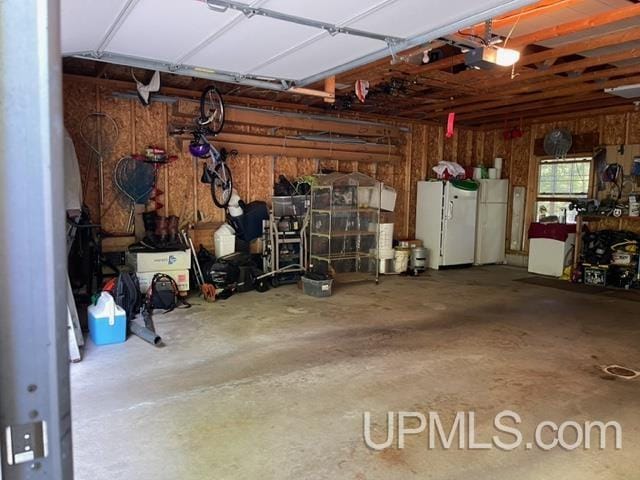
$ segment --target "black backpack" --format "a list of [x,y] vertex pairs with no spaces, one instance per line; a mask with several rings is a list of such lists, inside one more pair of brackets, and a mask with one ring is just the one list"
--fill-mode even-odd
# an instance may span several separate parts
[[133,320],[140,311],[142,304],[142,294],[140,293],[140,289],[138,279],[135,273],[127,272],[121,272],[118,276],[115,287],[114,299],[116,304],[125,310],[127,320]]
[[166,314],[179,306],[186,308],[192,306],[180,297],[178,287],[174,279],[169,275],[162,273],[156,273],[153,278],[147,293],[147,307],[150,312],[154,309],[164,309]]

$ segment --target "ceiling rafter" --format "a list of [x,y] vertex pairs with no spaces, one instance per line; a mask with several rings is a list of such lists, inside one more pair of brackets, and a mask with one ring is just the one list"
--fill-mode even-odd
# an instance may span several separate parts
[[[524,65],[560,57],[607,46],[621,44],[636,40],[640,40],[640,28],[635,27],[604,35],[598,37],[581,40],[549,50],[528,55],[522,58],[520,63]],[[478,71],[469,71],[459,76],[472,77],[470,76],[481,77],[484,83],[491,82],[494,77],[501,77],[505,78],[505,72],[493,73],[489,73]],[[548,75],[548,72],[557,72],[562,71],[566,67],[558,65],[556,70],[552,70],[554,67],[544,70],[538,70],[525,72],[522,76],[532,78]],[[404,113],[409,114],[432,111],[439,107],[430,106],[426,107],[419,106]],[[452,103],[440,106],[443,108],[450,108],[456,105]],[[510,77],[506,77],[508,82],[511,81]]]
[[[627,8],[614,11],[609,14],[592,16],[585,20],[570,22],[537,32],[537,36],[529,35],[514,38],[509,41],[509,46],[513,48],[564,35],[588,28],[607,24],[640,14],[640,5],[634,5]],[[405,64],[391,65],[390,56],[342,74],[338,80],[342,82],[353,81],[374,70],[387,68],[399,70],[405,68]],[[447,57],[434,63],[418,66],[414,65],[406,66],[408,73],[426,73],[434,71],[450,69],[458,65],[464,64],[464,54]],[[430,46],[422,45],[399,53],[397,56],[412,56],[420,53]],[[511,25],[517,20],[517,15],[510,14],[504,17],[508,20],[500,24]],[[566,4],[556,1],[552,3],[565,8]]]
[[[465,125],[472,127],[481,127],[484,125],[493,123],[512,124],[538,118],[542,116],[553,115],[562,115],[560,114],[570,115],[576,112],[576,106],[581,104],[585,100],[580,100],[576,98],[565,103],[544,107],[540,107],[534,110],[525,111],[516,116],[492,115],[479,120],[465,122]],[[613,98],[605,99],[602,98],[589,101],[589,110],[600,109],[604,110],[606,109],[628,105],[628,103],[619,98]]]
[[577,109],[562,111],[559,113],[550,113],[540,112],[540,114],[531,117],[520,119],[516,119],[506,122],[502,120],[491,121],[480,124],[477,124],[473,127],[483,130],[492,130],[502,128],[511,125],[525,125],[535,123],[545,123],[549,122],[570,120],[576,118],[581,118],[592,115],[600,115],[631,112],[636,110],[635,106],[624,102],[622,105],[615,105],[607,107],[598,106],[597,108]]
[[[562,86],[602,79],[606,79],[631,73],[640,73],[640,65],[632,65],[625,67],[614,67],[587,73],[574,77],[556,77],[539,82],[539,78],[545,76],[552,76],[558,73],[575,71],[592,66],[606,65],[620,60],[640,58],[640,48],[635,48],[630,50],[605,56],[589,58],[557,66],[554,70],[546,73],[534,72],[530,75],[524,74],[515,81],[509,79],[505,82],[488,83],[489,88],[483,90],[484,84],[477,87],[483,95],[474,96],[457,97],[453,100],[439,104],[430,103],[433,110],[444,109],[448,110],[475,103],[503,98],[509,94],[529,93]],[[419,113],[410,111],[405,114]]]
[[[476,112],[480,113],[488,110],[513,104],[519,104],[543,99],[601,91],[605,88],[611,88],[640,82],[640,75],[639,75],[619,79],[602,82],[596,82],[567,87],[548,90],[533,94],[516,96],[494,101],[469,105],[455,109],[458,115],[468,112]],[[442,117],[448,112],[438,112],[430,114],[424,115],[420,119],[430,119]]]
[[572,104],[607,99],[611,100],[615,98],[607,95],[602,92],[587,94],[579,94],[562,97],[556,97],[549,99],[524,103],[493,109],[489,112],[484,111],[480,112],[473,112],[465,114],[461,114],[457,117],[459,121],[474,121],[472,120],[484,121],[493,116],[497,116],[505,118],[518,118],[523,115],[523,112],[534,111],[548,107],[554,107],[560,105]]

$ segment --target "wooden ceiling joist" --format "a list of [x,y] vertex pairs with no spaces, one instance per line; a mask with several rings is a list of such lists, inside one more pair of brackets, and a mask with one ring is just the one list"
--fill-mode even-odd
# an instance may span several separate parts
[[[492,26],[494,29],[511,26],[523,19],[538,16],[542,14],[547,14],[564,9],[573,5],[582,3],[584,0],[542,0],[532,5],[520,8],[506,15],[493,19]],[[476,30],[475,34],[480,34],[484,32],[484,24],[478,24],[473,27],[462,30],[463,33],[470,33],[474,29],[480,29],[480,31]]]
[[[442,110],[455,111],[460,107],[476,104],[492,100],[503,99],[510,95],[514,95],[538,92],[560,87],[567,86],[605,79],[611,79],[625,75],[640,73],[640,64],[637,64],[622,68],[614,67],[587,73],[574,77],[567,77],[555,78],[548,80],[521,84],[520,82],[512,82],[513,88],[505,88],[504,86],[495,93],[489,93],[472,97],[465,97],[451,101],[438,104],[431,104],[432,110],[438,108]],[[640,50],[635,50],[634,54],[640,58]]]
[[619,100],[619,98],[609,96],[600,92],[588,95],[577,95],[548,99],[539,101],[506,106],[501,108],[493,109],[489,112],[475,112],[459,115],[457,119],[466,123],[483,122],[495,117],[509,119],[517,118],[525,116],[529,113],[534,115],[544,109],[562,106],[572,105],[572,108],[576,108],[576,104],[587,104],[591,106],[593,102],[612,100]]
[[564,121],[592,116],[596,116],[631,112],[635,111],[635,107],[627,103],[622,105],[606,107],[601,106],[581,110],[575,109],[571,109],[557,113],[548,113],[542,112],[542,114],[526,118],[520,118],[507,121],[500,119],[476,125],[475,128],[482,130],[492,130],[515,126],[523,126],[535,123],[548,123],[558,121]]
[[640,16],[640,4],[635,4],[615,10],[582,19],[553,26],[524,35],[515,38],[509,41],[507,47],[514,48],[524,46],[547,40],[570,35],[583,31],[615,23],[624,20]]
[[640,58],[640,48],[630,48],[622,51],[610,54],[591,57],[556,65],[545,70],[532,71],[521,73],[516,77],[517,83],[508,74],[499,79],[484,80],[478,86],[479,91],[485,88],[489,91],[504,91],[504,86],[511,84],[516,84],[548,76],[554,76],[563,73],[582,71],[588,68],[615,63],[626,60]]
[[[564,97],[601,91],[607,88],[611,88],[640,82],[640,75],[639,75],[603,82],[582,84],[565,88],[550,89],[536,94],[518,96],[510,98],[495,101],[464,106],[456,110],[457,115],[469,112],[476,112],[480,114],[488,115],[490,111],[496,108],[514,104],[519,104],[552,98]],[[441,117],[448,112],[440,112],[424,116],[425,119],[431,119]]]
[[[640,16],[640,5],[631,5],[631,6],[579,20],[570,22],[511,39],[507,43],[508,48],[516,48],[555,38],[572,34],[588,29],[606,25],[630,18]],[[395,66],[395,69],[408,73],[419,74],[426,74],[433,71],[450,69],[465,62],[465,54],[458,54],[433,63],[420,66],[405,64]],[[578,50],[575,50],[577,44],[573,43],[571,48],[558,51],[559,55],[555,57],[550,54],[525,57],[521,60],[520,65],[542,62],[551,59],[555,59],[561,56],[585,51],[585,40],[577,46]],[[388,57],[386,63],[380,62],[376,65],[370,65],[371,71],[380,65],[394,70],[394,66],[389,66]],[[604,39],[604,46],[617,43],[620,37]],[[357,72],[362,75],[366,69]],[[599,48],[595,46],[587,49]]]
[[[584,51],[615,44],[628,42],[634,40],[640,40],[640,28],[635,27],[594,39],[583,40],[543,52],[530,55],[523,59],[521,63],[532,63],[531,59],[542,60],[546,58],[556,58],[563,56],[569,52]],[[523,79],[516,77],[515,81],[507,77],[507,80],[497,81],[496,89],[507,83],[515,83],[521,80],[532,79],[585,67],[585,65],[597,65],[602,60],[590,59],[578,60],[582,63],[571,62],[553,67],[549,69],[523,73]],[[408,115],[423,112],[434,111],[440,107],[436,105],[414,107],[404,113]],[[637,49],[632,49],[630,54],[625,55],[611,54],[611,58],[619,60],[625,58],[636,58],[638,54]],[[491,85],[493,75],[506,75],[502,72],[498,74],[491,73],[483,75],[485,86]],[[451,102],[440,106],[444,108],[452,108],[465,103],[463,99],[458,102]],[[483,72],[470,72],[479,77]]]
[[617,45],[638,40],[640,39],[640,28],[636,27],[633,27],[592,38],[583,39],[547,50],[522,57],[517,65],[527,65],[545,61],[549,59],[556,59],[562,57],[613,45]]
[[[516,125],[521,122],[525,122],[533,119],[537,119],[542,116],[557,115],[571,115],[581,110],[575,106],[584,102],[584,100],[578,100],[574,99],[564,104],[531,110],[511,115],[493,115],[479,119],[468,121],[464,124],[476,128],[489,124]],[[614,108],[625,106],[629,106],[629,102],[626,102],[619,98],[609,98],[607,99],[601,98],[598,100],[590,100],[588,103],[589,110],[605,111]]]

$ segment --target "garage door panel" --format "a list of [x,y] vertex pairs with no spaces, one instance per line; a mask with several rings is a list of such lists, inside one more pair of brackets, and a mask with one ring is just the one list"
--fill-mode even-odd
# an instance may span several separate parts
[[250,69],[287,50],[293,45],[303,42],[318,34],[318,29],[289,23],[264,17],[254,17],[242,21],[216,39],[212,43],[189,58],[185,59],[184,63],[192,65],[213,65],[217,69],[245,73]]
[[125,5],[127,0],[115,0],[96,2],[81,0],[63,0],[61,7],[61,45],[63,54],[97,49],[99,45],[118,15]]
[[[364,18],[349,25],[350,27],[368,31],[373,31],[386,35],[406,38],[447,26],[452,23],[463,20],[468,17],[467,13],[470,9],[468,0],[427,1],[423,0],[405,0],[391,4],[378,13]],[[481,11],[501,2],[479,2],[474,10]],[[455,29],[448,33],[454,33]],[[394,21],[389,21],[390,17]]]
[[[385,41],[351,35],[339,34],[332,36],[320,29],[259,15],[248,18],[242,13],[231,9],[221,12],[210,9],[204,0],[62,0],[62,44],[64,53],[95,51],[126,6],[130,8],[103,51],[115,55],[111,58],[127,65],[137,65],[140,58],[159,63],[158,68],[167,68],[167,64],[178,64],[202,70],[257,75],[284,79],[311,81],[354,61],[376,54],[376,58],[388,51]],[[460,26],[456,22],[466,20],[464,26],[490,16],[489,9],[499,8],[506,12],[534,1],[530,0],[486,0],[482,2],[471,0],[449,0],[445,2],[421,0],[245,0],[241,3],[258,8],[262,7],[285,14],[362,30],[374,34],[407,39],[437,31],[437,35],[451,32]],[[470,19],[481,13],[481,18]]]
[[203,2],[188,0],[166,2],[154,0],[140,0],[135,9],[131,12],[107,47],[107,51],[145,58],[151,58],[165,61],[174,62],[195,46],[236,18],[244,17],[241,13],[233,11],[222,13],[210,11]]
[[342,35],[332,37],[328,34],[324,34],[319,40],[286,56],[277,61],[252,72],[259,75],[272,76],[286,75],[286,78],[302,79],[319,71],[323,71],[332,67],[337,64],[343,64],[359,58],[362,54],[370,49],[382,48],[381,42],[361,37]]

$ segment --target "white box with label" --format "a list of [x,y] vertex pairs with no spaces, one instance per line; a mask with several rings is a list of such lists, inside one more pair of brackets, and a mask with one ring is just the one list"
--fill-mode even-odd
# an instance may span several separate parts
[[183,251],[151,252],[128,252],[126,255],[126,263],[132,267],[137,273],[156,272],[165,272],[172,271],[187,270],[191,268],[191,254],[189,249]]
[[157,272],[138,272],[137,275],[140,287],[140,291],[145,295],[150,286],[154,276],[158,273],[162,273],[167,275],[174,279],[178,287],[178,290],[186,292],[190,290],[189,273],[189,269],[185,270],[177,270]]

